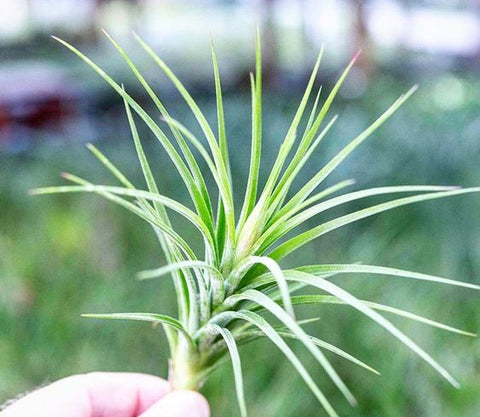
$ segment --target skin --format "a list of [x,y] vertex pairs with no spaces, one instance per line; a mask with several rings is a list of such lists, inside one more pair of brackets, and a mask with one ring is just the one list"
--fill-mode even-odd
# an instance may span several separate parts
[[191,391],[178,391],[172,392],[167,381],[151,375],[134,373],[103,373],[99,372],[67,377],[45,387],[35,391],[19,400],[0,413],[0,417],[28,417],[32,416],[41,417],[210,417],[209,404],[201,394]]

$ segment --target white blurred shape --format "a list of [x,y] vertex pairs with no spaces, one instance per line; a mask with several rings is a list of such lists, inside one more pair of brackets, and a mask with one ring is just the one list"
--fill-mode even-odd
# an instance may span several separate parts
[[397,2],[390,0],[376,0],[368,7],[367,14],[367,23],[369,31],[373,39],[380,44],[388,47],[397,45],[402,41],[408,28],[408,19],[404,9]]
[[479,52],[480,48],[480,19],[473,13],[466,11],[456,11],[438,10],[417,8],[411,11],[408,23],[405,42],[407,46],[414,49],[426,50],[437,53],[444,53],[468,56]]
[[465,104],[466,96],[466,88],[463,82],[452,74],[448,74],[439,78],[434,84],[432,92],[434,103],[443,110],[454,110],[459,108]]
[[58,28],[67,29],[74,32],[83,29],[92,21],[95,10],[95,0],[34,0],[30,2],[30,12],[33,23],[42,30]]
[[7,39],[16,38],[26,31],[28,23],[28,7],[27,0],[0,0],[0,41],[3,39]]
[[287,0],[281,0],[276,4],[275,15],[275,20],[280,26],[284,26],[296,28],[300,26],[302,17],[301,13],[300,2],[294,2]]
[[335,60],[343,60],[345,55],[351,53],[353,42],[352,34],[350,30],[353,19],[352,9],[350,1],[342,0],[305,0],[305,14],[306,18],[305,27],[308,36],[314,45],[319,45],[324,44],[331,58]]
[[360,97],[367,90],[368,80],[365,71],[357,67],[353,67],[350,71],[348,76],[345,81],[341,90],[340,91],[341,96],[348,99],[352,99]]

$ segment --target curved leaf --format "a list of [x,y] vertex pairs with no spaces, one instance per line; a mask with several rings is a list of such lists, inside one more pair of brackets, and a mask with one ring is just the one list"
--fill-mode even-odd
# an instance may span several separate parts
[[160,314],[146,313],[112,313],[108,314],[82,314],[82,317],[89,318],[101,319],[114,320],[128,320],[148,322],[162,324],[172,327],[180,332],[185,338],[189,344],[192,349],[196,350],[196,345],[191,337],[179,321],[169,316],[164,315]]
[[232,361],[238,405],[239,405],[240,411],[242,417],[247,417],[247,411],[244,392],[244,387],[242,374],[241,363],[240,357],[235,339],[230,331],[215,324],[212,324],[208,326],[211,327],[221,335],[225,341],[227,347],[229,351]]
[[[339,356],[377,375],[381,375],[378,371],[352,355],[337,347],[331,344],[320,339],[310,335],[309,337],[314,344]],[[238,334],[237,339],[240,342],[251,337],[257,338],[258,337],[263,337],[266,335],[260,331],[246,331]],[[275,329],[280,336],[284,338],[290,338],[298,340],[298,337],[294,334],[290,332],[283,330],[279,329]]]
[[389,321],[348,292],[342,289],[336,285],[320,277],[298,271],[287,273],[287,279],[303,282],[327,292],[347,303],[377,323],[390,333],[425,361],[441,375],[452,385],[458,389],[459,383],[437,362],[427,353]]
[[243,310],[239,311],[229,311],[221,313],[214,317],[211,322],[216,323],[225,321],[227,322],[237,318],[251,323],[262,331],[283,353],[292,364],[310,389],[326,411],[329,417],[339,417],[323,393],[314,381],[311,376],[300,361],[296,355],[268,322],[262,317],[257,314],[247,310]]
[[313,228],[290,239],[285,242],[272,251],[268,256],[278,260],[307,243],[329,232],[338,228],[354,222],[391,209],[418,202],[431,200],[475,192],[479,192],[480,188],[466,188],[464,189],[458,189],[450,191],[438,192],[407,197],[380,204],[342,216]]
[[350,274],[365,274],[384,275],[418,280],[467,288],[476,290],[480,290],[480,286],[473,284],[421,273],[405,270],[381,266],[357,264],[323,264],[321,265],[313,265],[296,268],[296,270],[315,275],[335,274],[334,275],[345,273]]
[[260,292],[255,290],[249,290],[230,296],[225,302],[226,306],[239,301],[246,300],[251,301],[263,307],[271,313],[293,332],[321,365],[324,369],[329,377],[344,395],[351,405],[355,405],[356,401],[354,396],[346,386],[325,356],[311,340],[302,328],[298,325],[294,319],[290,316],[276,303],[267,296]]

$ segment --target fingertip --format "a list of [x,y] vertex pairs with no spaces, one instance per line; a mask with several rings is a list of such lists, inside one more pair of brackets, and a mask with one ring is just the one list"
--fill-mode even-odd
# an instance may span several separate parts
[[193,415],[196,417],[210,417],[210,410],[209,403],[203,395],[198,392],[194,391],[181,390],[172,393],[175,399],[180,403],[184,403],[188,405],[192,411],[195,410]]
[[197,392],[185,390],[178,390],[169,394],[160,400],[144,413],[140,417],[210,417],[210,408],[208,403],[204,396]]

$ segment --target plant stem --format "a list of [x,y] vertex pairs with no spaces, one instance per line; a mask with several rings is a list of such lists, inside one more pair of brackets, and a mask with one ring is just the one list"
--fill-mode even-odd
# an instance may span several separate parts
[[191,390],[198,391],[203,384],[204,380],[199,364],[198,355],[196,352],[192,352],[191,348],[180,343],[173,358],[170,359],[169,366],[169,374],[168,379],[173,390]]

